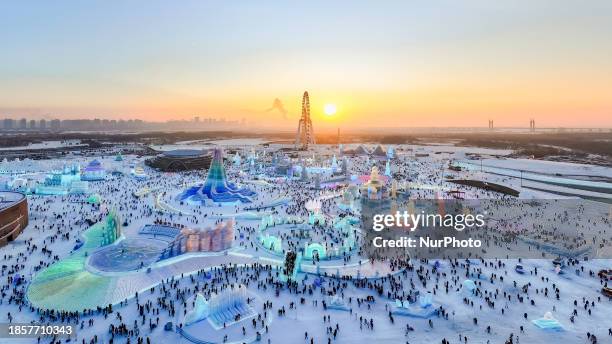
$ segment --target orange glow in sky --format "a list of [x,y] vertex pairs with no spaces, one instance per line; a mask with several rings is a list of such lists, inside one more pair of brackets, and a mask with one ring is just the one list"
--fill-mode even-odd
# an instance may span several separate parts
[[[259,4],[251,1],[225,7],[223,2],[184,1],[180,6],[170,2],[144,7],[131,2],[117,3],[64,4],[11,2],[0,13],[4,29],[0,31],[0,117],[141,119],[155,121],[211,117],[238,120],[245,119],[249,124],[294,129],[300,114],[301,95],[306,89],[310,95],[315,128],[483,126],[490,118],[499,126],[526,126],[533,117],[541,127],[612,127],[612,20],[610,1],[591,0],[588,5],[568,0],[519,3],[488,1],[459,2],[444,0],[439,3],[396,1],[383,6],[368,1]],[[277,97],[286,114],[271,105]],[[326,104],[336,105],[333,115],[325,112]]]

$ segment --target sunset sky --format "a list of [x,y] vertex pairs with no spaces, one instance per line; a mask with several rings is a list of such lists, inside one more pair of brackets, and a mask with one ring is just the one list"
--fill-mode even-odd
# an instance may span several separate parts
[[[0,3],[0,117],[59,118],[137,118],[154,121],[199,117],[222,117],[281,127],[296,127],[303,90],[310,92],[315,128],[386,126],[486,126],[487,119],[494,119],[496,126],[528,126],[529,118],[535,118],[539,126],[612,127],[612,1],[536,1],[450,0],[446,1],[197,1],[16,1]],[[269,109],[277,97],[289,113],[284,119],[280,111]],[[336,104],[337,114],[330,116],[323,114],[325,104]]]

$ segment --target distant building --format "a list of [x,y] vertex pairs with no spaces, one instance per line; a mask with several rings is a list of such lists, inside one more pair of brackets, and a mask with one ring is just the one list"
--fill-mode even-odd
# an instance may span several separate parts
[[14,120],[9,118],[5,118],[3,122],[3,128],[6,130],[12,130],[14,127]]
[[23,118],[19,120],[19,129],[23,130],[27,129],[27,120],[24,118]]
[[16,239],[19,234],[21,234],[28,224],[28,207],[26,195],[19,193],[2,191],[0,194],[0,246],[3,246]]
[[212,159],[210,155],[207,151],[197,150],[182,149],[178,150],[166,151],[151,159],[145,161],[146,165],[164,172],[172,172],[194,170],[204,169],[208,168]]

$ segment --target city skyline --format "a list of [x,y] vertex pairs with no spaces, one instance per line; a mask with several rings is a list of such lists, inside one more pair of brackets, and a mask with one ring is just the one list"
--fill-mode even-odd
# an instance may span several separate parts
[[[3,47],[0,62],[0,118],[56,119],[137,119],[155,122],[211,117],[294,130],[300,117],[301,94],[306,90],[310,93],[314,129],[371,127],[374,120],[379,127],[484,127],[485,121],[494,120],[496,127],[524,127],[534,117],[540,127],[612,127],[612,47],[607,42],[612,31],[612,3],[594,0],[587,6],[567,1],[537,1],[527,6],[518,2],[493,3],[484,1],[458,3],[443,1],[434,3],[390,2],[382,6],[369,2],[252,3],[239,1],[230,6],[212,2],[186,1],[178,5],[155,1],[146,3],[94,2],[84,4],[68,1],[33,4],[21,3],[2,4],[0,42]],[[328,116],[323,109],[330,104],[338,111]]]

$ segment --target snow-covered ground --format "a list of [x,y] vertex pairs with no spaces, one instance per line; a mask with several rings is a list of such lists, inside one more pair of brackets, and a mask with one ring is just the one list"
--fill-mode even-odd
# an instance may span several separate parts
[[[239,343],[256,341],[258,331],[263,343],[441,343],[505,343],[512,335],[513,343],[590,343],[587,333],[596,335],[599,343],[612,342],[611,326],[612,301],[599,292],[605,283],[596,276],[599,269],[612,269],[612,259],[578,260],[558,272],[549,259],[522,259],[452,260],[370,260],[356,249],[345,257],[316,262],[304,260],[296,285],[286,286],[279,273],[284,263],[283,255],[275,254],[258,243],[258,228],[263,215],[308,217],[306,201],[318,200],[327,219],[336,219],[343,213],[337,205],[345,195],[314,189],[315,177],[286,179],[274,173],[273,154],[280,144],[261,149],[252,142],[232,140],[214,143],[240,150],[242,160],[239,166],[228,156],[225,165],[228,179],[257,191],[253,204],[196,206],[178,202],[177,195],[189,186],[205,181],[206,171],[162,174],[143,165],[148,180],[137,180],[129,173],[134,157],[125,155],[122,162],[109,155],[97,157],[109,173],[106,180],[90,183],[91,192],[99,194],[102,200],[99,206],[86,203],[87,195],[55,196],[29,195],[30,224],[17,240],[0,249],[3,260],[0,306],[0,322],[33,322],[70,323],[77,326],[77,343],[124,343],[189,343],[179,333],[162,328],[168,321],[203,341]],[[124,223],[122,234],[124,240],[144,237],[138,232],[145,224],[164,223],[178,227],[205,228],[236,215],[234,246],[229,251],[217,253],[190,253],[128,271],[100,271],[87,264],[98,247],[74,250],[77,239],[85,240],[91,228],[89,223],[100,222],[109,209],[117,212]],[[448,161],[466,160],[466,154],[507,155],[505,151],[464,147],[395,145],[398,157],[390,161],[393,177],[399,185],[409,185],[410,199],[430,199],[455,189],[472,198],[500,199],[509,196],[447,182],[449,176],[499,183],[519,190],[520,198],[563,199],[590,196],[610,199],[610,193],[583,190],[532,180],[521,180],[515,176],[477,170],[448,171]],[[195,293],[209,294],[240,284],[247,285],[257,315],[217,330],[204,321],[192,326],[183,326],[185,314],[193,309]],[[540,218],[541,213],[526,211],[519,224],[532,226],[540,221],[567,231],[579,226],[594,234],[593,240],[611,240],[610,217],[587,211],[549,219]],[[557,172],[568,178],[578,175],[612,176],[609,168],[515,159],[486,159],[482,164],[503,169],[521,169],[538,174]],[[24,171],[40,179],[40,174],[74,163],[85,165],[93,158],[74,157],[63,160],[3,162],[4,178],[24,177]],[[422,318],[394,314],[396,299],[413,300],[430,292],[434,303],[440,307],[438,315]],[[320,146],[292,163],[308,165],[314,171],[324,171],[320,181],[329,180],[333,153],[341,160],[338,150],[330,146]],[[365,157],[349,157],[348,175],[369,175],[374,163],[384,171],[384,163]],[[327,245],[342,238],[329,224],[313,228],[312,238]],[[563,328],[556,331],[539,329],[531,322],[542,317],[549,311]],[[274,233],[287,239],[298,234],[287,227],[279,227]],[[0,343],[36,343],[38,339],[3,339]],[[476,290],[466,291],[466,279],[475,281]],[[16,286],[11,280],[19,273],[26,281]],[[277,199],[288,199],[288,203],[266,208]],[[248,163],[253,147],[257,156],[253,164]],[[330,309],[334,297],[343,307]],[[517,264],[523,265],[524,275],[514,271]],[[67,268],[54,272],[54,266]],[[426,151],[430,156],[415,156]],[[110,170],[125,173],[111,175]]]
[[0,151],[7,150],[18,150],[41,149],[52,149],[68,147],[75,147],[82,146],[81,142],[77,140],[68,140],[66,141],[45,141],[38,143],[32,143],[26,146],[4,147],[0,147]]
[[[520,170],[537,173],[546,174],[556,174],[570,176],[582,176],[603,177],[612,178],[612,169],[607,167],[574,163],[549,161],[544,160],[524,159],[483,159],[482,162],[483,166],[497,167],[514,170]],[[472,161],[475,163],[480,163],[480,161]]]

